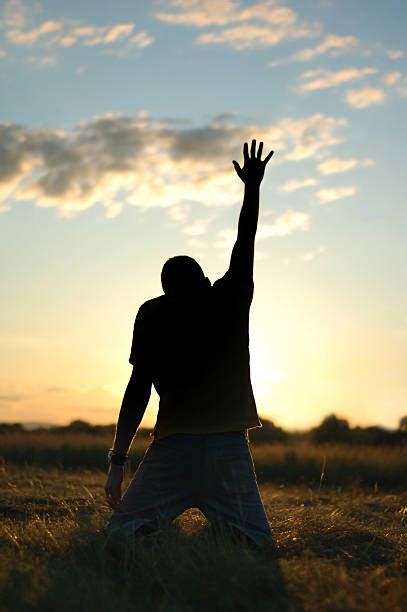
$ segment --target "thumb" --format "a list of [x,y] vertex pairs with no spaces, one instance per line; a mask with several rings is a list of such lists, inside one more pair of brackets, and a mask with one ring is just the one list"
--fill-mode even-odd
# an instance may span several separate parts
[[240,176],[242,170],[240,166],[237,161],[233,160],[232,162],[236,171],[239,176]]

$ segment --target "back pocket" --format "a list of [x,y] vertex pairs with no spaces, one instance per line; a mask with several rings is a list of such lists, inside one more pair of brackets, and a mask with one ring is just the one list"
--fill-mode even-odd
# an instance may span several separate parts
[[250,453],[246,449],[234,453],[230,452],[217,454],[214,458],[214,472],[215,486],[219,487],[226,493],[230,495],[250,492],[257,488],[257,485],[254,468]]

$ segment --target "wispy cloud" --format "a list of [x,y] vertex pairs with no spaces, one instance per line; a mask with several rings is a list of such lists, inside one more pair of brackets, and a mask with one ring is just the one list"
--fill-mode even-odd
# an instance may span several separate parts
[[357,190],[355,186],[345,186],[341,187],[324,188],[317,191],[316,194],[320,203],[323,204],[329,203],[337,200],[350,197],[356,194]]
[[[29,19],[29,10],[27,5],[21,0],[6,0],[3,5],[1,12],[1,23],[2,27],[15,28],[23,28],[27,23]],[[31,11],[38,11],[38,3]]]
[[350,170],[358,166],[370,166],[375,164],[374,160],[370,159],[360,160],[352,158],[343,159],[335,158],[331,158],[325,160],[317,165],[317,168],[320,173],[326,175],[345,172]]
[[384,103],[386,99],[386,93],[381,89],[373,87],[366,87],[361,89],[353,90],[349,90],[345,92],[344,99],[346,103],[354,108],[363,109],[373,105],[376,105]]
[[214,214],[210,216],[205,218],[199,218],[192,221],[188,224],[184,226],[183,231],[186,235],[194,237],[201,236],[205,235],[207,233],[208,227],[214,218]]
[[326,70],[321,68],[304,72],[300,75],[300,79],[306,81],[299,85],[299,92],[305,92],[335,87],[347,82],[361,79],[377,72],[376,68],[372,67],[360,68],[350,67],[336,72]]
[[386,54],[390,59],[395,60],[401,59],[405,54],[404,50],[395,50],[389,49],[391,50],[387,50]]
[[302,180],[290,180],[279,186],[280,191],[288,192],[292,192],[297,190],[303,188],[316,185],[319,182],[314,178],[307,178]]
[[271,223],[261,223],[259,226],[257,235],[258,241],[269,237],[280,237],[289,235],[297,231],[305,231],[309,229],[310,219],[310,214],[302,211],[288,210],[275,219],[275,221]]
[[382,76],[381,81],[382,83],[386,85],[391,86],[395,85],[400,79],[402,75],[402,73],[398,71],[394,71]]
[[131,43],[141,48],[146,46],[154,40],[143,31],[131,36],[134,30],[134,24],[120,24],[109,26],[76,26],[71,22],[64,20],[62,21],[49,21],[42,23],[39,27],[29,30],[22,30],[14,29],[6,31],[6,37],[11,44],[23,46],[53,48],[65,48],[80,45],[87,47],[102,46],[121,43],[125,40],[127,44]]
[[308,262],[312,261],[319,255],[326,251],[326,249],[324,246],[320,246],[316,248],[306,252],[301,255],[300,256],[300,260],[304,262]]
[[157,12],[155,16],[159,20],[169,24],[189,26],[197,28],[203,28],[212,27],[210,31],[200,34],[197,39],[198,44],[224,44],[240,50],[256,47],[276,45],[285,39],[318,36],[323,28],[320,23],[309,24],[298,19],[298,15],[293,9],[281,5],[274,0],[265,0],[249,6],[240,1],[224,0],[170,0],[169,5],[169,10]]
[[[309,213],[301,211],[287,210],[279,216],[271,223],[265,223],[261,222],[258,227],[257,236],[257,242],[268,238],[277,237],[284,237],[289,235],[298,231],[308,231],[311,217]],[[224,255],[230,256],[230,252],[236,239],[236,229],[228,228],[224,228],[218,232],[216,239],[214,243],[215,248],[220,249]]]
[[26,395],[16,394],[10,394],[6,395],[0,395],[0,402],[19,402],[23,400],[27,397]]
[[396,85],[397,85],[396,89],[399,94],[400,95],[404,97],[407,96],[407,77],[405,76],[398,81]]
[[320,55],[327,54],[331,56],[336,56],[344,54],[355,48],[358,44],[358,39],[353,36],[341,36],[332,34],[328,34],[321,43],[311,48],[303,49],[293,55],[291,59],[298,61],[309,61]]
[[71,216],[97,204],[104,205],[110,218],[119,214],[123,204],[145,207],[169,207],[187,202],[213,206],[231,205],[240,199],[240,185],[234,174],[231,160],[240,157],[242,143],[254,137],[272,144],[281,160],[319,159],[343,139],[338,137],[338,131],[348,123],[343,119],[317,114],[300,119],[285,118],[271,125],[244,125],[213,123],[197,126],[156,121],[143,113],[137,116],[107,114],[79,124],[72,132],[48,129],[30,129],[11,123],[0,124],[0,200],[6,208],[13,200],[30,200],[42,207],[55,207],[64,216]]
[[318,159],[332,146],[343,142],[343,138],[338,136],[339,129],[348,125],[347,119],[326,116],[321,113],[317,113],[305,119],[295,120],[286,118],[280,121],[276,126],[276,136],[279,132],[279,140],[288,139],[292,146],[284,155],[285,159],[297,161],[310,158]]
[[123,23],[101,26],[86,24],[71,19],[65,18],[43,21],[34,27],[32,22],[36,12],[40,12],[37,6],[37,11],[30,10],[21,0],[7,0],[3,8],[3,16],[1,24],[6,40],[13,46],[43,49],[64,49],[78,45],[85,47],[112,47],[109,52],[116,55],[126,55],[133,47],[144,48],[153,42],[153,38],[144,31],[135,32],[135,25],[131,23]]

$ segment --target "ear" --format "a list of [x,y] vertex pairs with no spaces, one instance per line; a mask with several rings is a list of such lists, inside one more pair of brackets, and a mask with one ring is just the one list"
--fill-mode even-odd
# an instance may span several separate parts
[[210,287],[211,286],[211,282],[208,277],[205,276],[205,277],[204,281],[206,286]]

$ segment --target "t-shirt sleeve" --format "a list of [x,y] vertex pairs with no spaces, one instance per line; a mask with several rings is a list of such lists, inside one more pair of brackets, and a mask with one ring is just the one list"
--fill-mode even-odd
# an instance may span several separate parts
[[241,301],[250,305],[253,299],[254,287],[253,279],[251,275],[244,275],[234,271],[233,269],[229,268],[223,277],[215,281],[213,285],[214,288],[229,296],[233,299]]
[[144,304],[139,309],[136,316],[133,329],[133,334],[129,362],[135,367],[144,372],[149,372],[151,369],[151,356],[150,317]]

